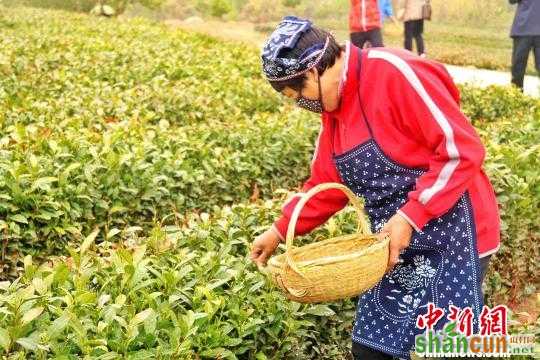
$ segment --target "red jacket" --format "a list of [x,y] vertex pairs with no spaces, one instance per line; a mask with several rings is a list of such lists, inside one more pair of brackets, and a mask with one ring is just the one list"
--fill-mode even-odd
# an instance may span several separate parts
[[350,32],[366,32],[373,29],[381,27],[381,23],[379,10],[377,0],[350,0],[350,7],[349,20]]
[[[475,130],[464,114],[460,111],[458,90],[443,65],[418,57],[407,51],[375,48],[363,52],[360,85],[357,80],[357,47],[347,44],[343,89],[340,108],[333,112],[323,112],[322,125],[311,167],[311,175],[304,187],[304,192],[321,182],[342,182],[332,159],[330,132],[330,122],[335,121],[335,151],[337,155],[347,151],[369,139],[369,133],[361,117],[357,91],[359,87],[362,102],[376,141],[388,157],[404,166],[427,170],[416,182],[416,188],[408,194],[408,201],[399,211],[418,232],[430,221],[445,214],[458,200],[465,191],[469,192],[473,208],[479,253],[482,257],[496,252],[500,242],[500,220],[494,190],[481,167],[485,156],[485,150]],[[310,200],[301,213],[296,229],[297,234],[308,233],[346,205],[348,201],[344,194],[336,190],[320,193]],[[299,197],[293,197],[283,206],[283,215],[274,225],[283,238],[286,233],[288,222]]]

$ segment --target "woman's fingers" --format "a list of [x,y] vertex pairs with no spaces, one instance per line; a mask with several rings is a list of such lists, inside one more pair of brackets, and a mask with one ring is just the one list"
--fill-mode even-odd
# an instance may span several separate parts
[[259,267],[261,266],[265,266],[267,262],[267,260],[271,254],[271,252],[266,250],[260,249],[260,250],[253,259],[253,260]]
[[257,259],[262,252],[262,249],[258,247],[253,247],[251,251],[250,256],[251,260],[253,260]]
[[263,266],[265,265],[268,258],[271,254],[269,250],[262,247],[257,246],[252,249],[250,256],[251,260],[257,264],[257,266]]
[[389,259],[388,263],[387,270],[386,272],[390,272],[394,267],[395,265],[399,263],[399,258],[401,249],[397,246],[393,245],[391,243],[389,255]]
[[412,232],[412,227],[405,219],[398,214],[396,214],[383,226],[383,231],[390,233],[389,258],[387,272],[391,271],[395,266],[397,264],[401,262],[400,259],[401,252],[408,247],[411,240]]
[[381,232],[381,236],[390,236],[389,251],[389,255],[387,267],[386,272],[390,272],[399,261],[399,258],[401,250],[400,243],[399,234],[396,233],[396,231],[392,231],[392,223],[388,221],[384,226]]
[[262,266],[266,265],[267,259],[270,257],[277,247],[280,241],[279,237],[274,230],[269,229],[257,237],[254,241],[252,245],[252,250],[250,256],[252,261],[254,261],[258,266]]

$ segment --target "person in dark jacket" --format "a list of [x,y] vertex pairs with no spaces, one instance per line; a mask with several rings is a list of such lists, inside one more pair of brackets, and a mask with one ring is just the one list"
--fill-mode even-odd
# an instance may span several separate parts
[[540,74],[540,0],[508,0],[512,4],[518,4],[514,21],[512,27],[510,35],[513,39],[512,70],[512,83],[523,90],[524,77],[527,65],[529,53],[533,50],[535,58],[536,71]]

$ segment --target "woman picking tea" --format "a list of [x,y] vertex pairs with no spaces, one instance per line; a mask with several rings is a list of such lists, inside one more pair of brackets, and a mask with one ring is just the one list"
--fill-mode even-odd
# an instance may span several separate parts
[[[376,48],[362,50],[349,43],[341,47],[330,33],[313,26],[311,21],[289,16],[283,19],[264,46],[262,56],[264,74],[272,87],[286,96],[295,100],[299,107],[321,114],[321,128],[311,166],[311,175],[303,187],[304,192],[321,183],[336,182],[344,184],[363,199],[374,232],[387,233],[390,238],[390,253],[387,273],[377,285],[360,296],[352,335],[354,355],[358,359],[391,359],[395,357],[407,358],[414,345],[414,336],[422,331],[415,326],[418,315],[425,314],[429,302],[447,310],[453,305],[463,309],[470,306],[477,320],[483,305],[481,285],[489,259],[499,248],[499,215],[494,191],[482,167],[485,150],[471,123],[460,110],[458,90],[443,65],[402,50]],[[337,189],[318,194],[307,203],[300,214],[295,231],[298,236],[312,231],[347,204],[349,198]],[[284,205],[282,215],[273,226],[254,241],[251,257],[259,265],[264,265],[285,235],[294,208],[299,197],[295,196]]]

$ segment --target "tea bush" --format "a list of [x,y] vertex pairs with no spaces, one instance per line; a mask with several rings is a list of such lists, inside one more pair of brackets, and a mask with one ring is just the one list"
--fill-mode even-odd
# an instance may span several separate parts
[[[144,21],[110,21],[79,15],[20,9],[3,11],[1,16],[3,52],[0,56],[0,114],[1,118],[0,159],[1,228],[4,236],[2,259],[8,265],[25,256],[19,252],[42,256],[61,250],[69,238],[89,231],[97,226],[107,229],[107,236],[132,223],[145,227],[153,218],[193,210],[209,210],[212,206],[248,200],[252,196],[268,197],[276,187],[294,188],[306,175],[318,124],[308,121],[309,116],[280,102],[277,96],[261,78],[258,60],[253,49],[237,45],[227,45],[205,36],[170,31],[164,27]],[[13,275],[13,265],[3,270]],[[289,118],[281,113],[293,113]]]
[[70,257],[53,258],[39,266],[29,256],[24,259],[24,275],[16,281],[0,283],[0,347],[13,359],[27,359],[51,357],[62,359],[92,358],[99,359],[127,358],[196,359],[344,359],[352,325],[353,305],[352,301],[327,305],[303,305],[287,301],[248,260],[248,247],[257,229],[277,215],[278,203],[267,202],[249,206],[236,206],[217,211],[210,220],[206,214],[188,216],[184,225],[166,226],[155,225],[149,238],[137,237],[137,228],[122,234],[124,242],[120,245],[107,241],[95,245],[96,231],[89,235],[77,249],[69,248]]
[[[248,259],[249,246],[253,237],[277,216],[281,199],[248,205],[238,205],[216,209],[211,217],[206,213],[188,215],[181,223],[165,226],[157,222],[147,236],[140,236],[141,229],[134,227],[121,233],[122,242],[103,241],[95,244],[98,231],[90,233],[77,248],[69,248],[69,256],[52,257],[45,263],[35,263],[29,255],[25,259],[21,278],[11,282],[0,282],[0,347],[9,359],[39,359],[44,358],[67,359],[114,359],[118,358],[139,359],[323,359],[347,360],[355,306],[353,299],[331,304],[303,305],[288,301]],[[352,229],[355,213],[352,208],[347,209],[314,234],[316,239],[339,235]],[[520,326],[519,330],[530,334],[535,328]]]
[[492,266],[493,272],[488,283],[491,288],[488,292],[500,299],[515,301],[522,296],[529,297],[540,291],[540,265],[537,260],[540,256],[540,224],[538,220],[538,209],[540,209],[540,143],[540,109],[538,101],[534,111],[522,117],[518,116],[500,120],[495,123],[490,123],[482,133],[487,149],[486,169],[496,191],[502,219],[502,241],[501,248]]
[[[0,111],[2,115],[0,149],[1,228],[4,236],[2,252],[6,275],[16,276],[15,265],[26,253],[38,257],[62,251],[68,239],[77,238],[97,227],[104,229],[99,238],[113,238],[119,231],[135,223],[147,230],[153,219],[193,210],[206,211],[213,207],[259,197],[270,197],[275,188],[293,188],[307,176],[314,139],[318,128],[316,119],[282,102],[261,77],[256,50],[241,44],[224,43],[205,36],[170,30],[157,24],[142,20],[112,21],[73,14],[22,9],[5,10],[0,21],[3,28],[2,41]],[[538,102],[511,89],[462,87],[463,109],[482,130],[490,151],[487,166],[494,180],[501,202],[524,198],[509,211],[503,207],[503,223],[511,228],[524,219],[534,219],[532,213],[539,199],[535,164],[528,163],[537,156]],[[525,250],[538,249],[533,240],[538,232],[533,223],[504,233],[504,237],[516,242],[507,259],[519,256],[515,246]],[[503,272],[499,281],[515,290],[523,287],[512,285],[510,273]],[[531,276],[537,268],[530,264],[519,267]],[[523,187],[524,192],[518,196],[514,191]]]
[[482,122],[489,122],[512,118],[515,122],[519,123],[530,114],[534,114],[539,110],[540,104],[538,100],[530,97],[523,96],[520,90],[514,87],[509,87],[491,86],[484,89],[467,85],[460,86],[462,98],[463,110],[472,120],[474,125],[481,127],[485,126]]
[[487,292],[500,301],[509,301],[513,303],[524,297],[528,297],[540,291],[540,265],[537,260],[540,255],[540,225],[537,214],[540,207],[540,146],[538,142],[540,138],[540,100],[524,96],[516,88],[490,87],[486,89],[481,89],[465,86],[462,89],[463,108],[480,131],[487,149],[485,168],[495,188],[502,220],[502,236],[501,249],[492,263]]
[[[0,17],[0,199],[3,276],[11,278],[0,286],[0,345],[12,359],[56,357],[60,359],[91,358],[252,358],[345,359],[354,308],[352,301],[321,306],[301,306],[288,302],[271,289],[247,258],[247,244],[275,218],[282,199],[275,197],[277,188],[292,189],[307,177],[313,145],[319,126],[317,119],[281,100],[261,77],[257,51],[245,45],[221,42],[205,36],[186,33],[143,20],[114,21],[61,12],[1,8]],[[539,173],[540,103],[511,89],[462,87],[463,108],[478,129],[487,147],[486,169],[495,186],[503,222],[503,244],[494,260],[486,284],[491,301],[514,301],[539,291],[540,177]],[[320,229],[315,238],[353,229],[351,217],[346,215]],[[256,204],[227,206],[252,200]]]

